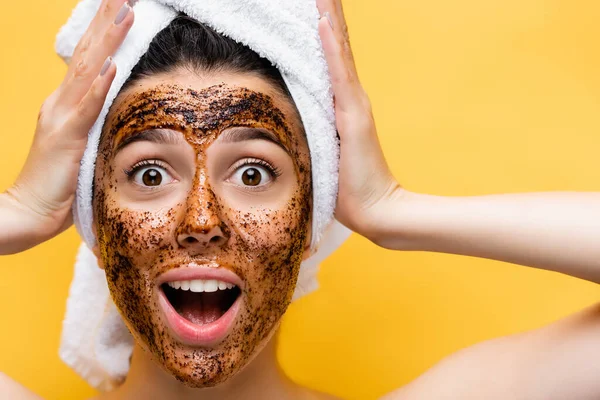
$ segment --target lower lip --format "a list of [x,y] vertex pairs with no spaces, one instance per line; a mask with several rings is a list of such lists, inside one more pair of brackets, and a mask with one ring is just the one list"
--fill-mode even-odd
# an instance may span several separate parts
[[161,288],[159,296],[159,301],[168,323],[171,329],[180,340],[183,343],[190,346],[209,347],[217,344],[224,339],[229,332],[237,316],[240,306],[241,296],[240,294],[231,307],[217,320],[205,325],[198,325],[191,322],[183,317],[175,310],[166,297],[165,294]]

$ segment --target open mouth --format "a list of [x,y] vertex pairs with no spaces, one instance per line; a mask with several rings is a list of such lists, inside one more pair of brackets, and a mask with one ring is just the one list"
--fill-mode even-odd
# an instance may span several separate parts
[[189,280],[187,281],[180,281],[166,282],[161,286],[166,298],[176,312],[182,317],[194,324],[199,325],[205,325],[210,324],[220,319],[233,305],[241,293],[239,287],[231,283],[215,280]]

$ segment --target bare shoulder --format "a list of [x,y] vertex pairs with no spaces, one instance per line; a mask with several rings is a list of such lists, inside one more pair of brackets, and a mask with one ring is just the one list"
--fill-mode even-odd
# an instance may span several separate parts
[[25,400],[40,400],[41,398],[29,390],[6,375],[0,371],[0,398],[6,399]]
[[312,396],[311,399],[312,400],[340,400],[340,398],[336,397],[335,396],[323,393],[315,393],[313,398]]
[[303,395],[301,396],[302,400],[340,400],[339,398],[331,395],[313,390],[307,389],[305,389]]
[[411,383],[385,396],[381,400],[434,400],[494,399],[561,400],[569,399],[592,400],[600,399],[600,365],[597,361],[600,357],[600,304],[595,304],[567,317],[535,330],[485,341],[459,351],[445,358]]

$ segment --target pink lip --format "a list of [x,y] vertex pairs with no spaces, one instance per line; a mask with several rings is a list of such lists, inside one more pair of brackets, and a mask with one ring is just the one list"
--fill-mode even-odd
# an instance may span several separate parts
[[203,325],[194,324],[183,317],[176,311],[168,300],[160,285],[166,282],[200,279],[206,280],[213,279],[235,284],[241,289],[242,287],[242,280],[234,273],[226,269],[202,266],[195,264],[189,264],[189,265],[169,271],[159,277],[159,303],[164,313],[169,327],[175,335],[183,343],[190,346],[210,347],[216,345],[226,337],[234,323],[239,311],[242,299],[241,293],[231,307],[217,320],[211,323]]

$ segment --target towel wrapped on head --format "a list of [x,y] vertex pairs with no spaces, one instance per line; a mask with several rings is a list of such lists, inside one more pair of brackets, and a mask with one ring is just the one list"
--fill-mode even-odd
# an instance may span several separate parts
[[[126,39],[114,57],[117,68],[117,74],[98,119],[89,134],[88,144],[82,160],[73,212],[76,226],[85,243],[80,248],[71,285],[61,341],[60,357],[93,386],[104,391],[112,389],[121,382],[128,370],[133,341],[110,296],[105,276],[91,250],[96,242],[92,227],[93,220],[92,203],[94,171],[101,131],[110,107],[135,66],[147,50],[153,38],[182,13],[247,46],[278,68],[292,96],[301,117],[307,137],[311,158],[313,192],[311,257],[302,263],[294,296],[295,300],[317,288],[316,276],[319,264],[347,238],[350,232],[334,220],[333,215],[336,202],[339,150],[330,80],[326,63],[317,29],[319,14],[314,0],[141,0],[135,5],[136,21]],[[101,0],[82,0],[75,8],[68,22],[59,32],[56,42],[57,53],[68,63],[77,45],[100,6]]]

